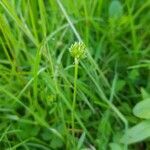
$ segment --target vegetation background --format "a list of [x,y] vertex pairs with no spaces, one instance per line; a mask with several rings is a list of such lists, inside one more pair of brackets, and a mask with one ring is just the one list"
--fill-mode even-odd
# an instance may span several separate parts
[[[0,3],[0,150],[89,150],[121,150],[125,149],[134,150],[150,150],[150,112],[150,44],[150,0],[1,0]],[[75,74],[75,63],[69,52],[70,45],[82,40],[86,45],[87,57],[79,61],[77,77]],[[76,96],[75,107],[73,109],[73,96],[74,92]],[[74,122],[72,120],[73,116]]]

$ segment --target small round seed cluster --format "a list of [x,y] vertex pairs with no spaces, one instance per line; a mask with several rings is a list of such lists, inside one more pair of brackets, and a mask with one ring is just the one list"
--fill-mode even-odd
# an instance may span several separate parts
[[77,59],[81,59],[86,57],[86,47],[84,43],[82,42],[75,42],[74,45],[73,43],[69,49],[69,50],[71,54],[71,56]]

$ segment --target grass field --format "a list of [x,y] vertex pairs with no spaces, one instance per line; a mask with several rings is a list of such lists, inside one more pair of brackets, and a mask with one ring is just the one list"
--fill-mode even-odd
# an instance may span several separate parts
[[150,150],[150,46],[150,0],[0,0],[0,150]]

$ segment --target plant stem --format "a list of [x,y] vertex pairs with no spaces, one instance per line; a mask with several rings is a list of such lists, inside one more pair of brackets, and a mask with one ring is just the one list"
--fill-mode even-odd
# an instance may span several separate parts
[[78,71],[78,63],[79,63],[77,58],[76,57],[74,61],[75,61],[74,75],[74,90],[73,97],[72,110],[72,132],[73,138],[75,136],[74,129],[75,125],[74,124],[74,113],[76,105],[76,101],[77,89],[77,85]]

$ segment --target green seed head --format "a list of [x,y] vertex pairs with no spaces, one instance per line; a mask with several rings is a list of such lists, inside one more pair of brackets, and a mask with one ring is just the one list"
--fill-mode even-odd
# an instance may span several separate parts
[[80,59],[87,57],[86,56],[86,47],[84,43],[82,42],[75,42],[74,45],[73,43],[69,49],[70,52],[72,57],[73,57],[79,60]]

